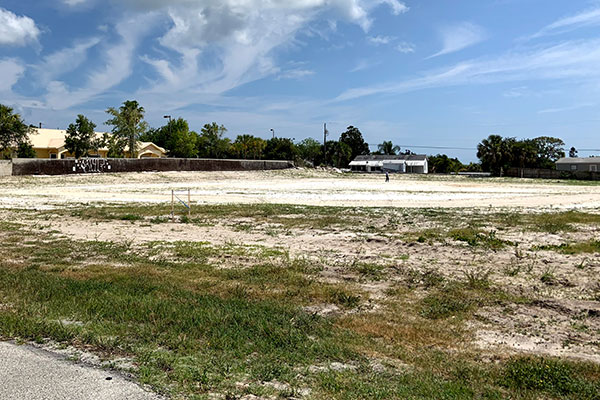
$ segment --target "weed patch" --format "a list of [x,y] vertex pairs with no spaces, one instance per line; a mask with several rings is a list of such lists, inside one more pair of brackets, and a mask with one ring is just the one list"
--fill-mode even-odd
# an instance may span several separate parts
[[[581,365],[577,368],[573,363],[551,359],[525,357],[512,360],[504,367],[501,384],[506,387],[519,390],[523,389],[544,392],[554,396],[575,396],[579,399],[600,399],[600,384],[597,378],[600,371],[597,366]],[[592,372],[596,379],[583,379],[587,372],[588,377]]]

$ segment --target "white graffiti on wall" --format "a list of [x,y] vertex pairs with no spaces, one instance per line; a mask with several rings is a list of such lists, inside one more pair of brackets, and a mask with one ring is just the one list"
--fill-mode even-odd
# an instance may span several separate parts
[[111,165],[107,159],[99,158],[89,158],[87,159],[80,159],[75,161],[75,165],[73,168],[73,172],[92,173],[97,173],[106,172],[111,170]]

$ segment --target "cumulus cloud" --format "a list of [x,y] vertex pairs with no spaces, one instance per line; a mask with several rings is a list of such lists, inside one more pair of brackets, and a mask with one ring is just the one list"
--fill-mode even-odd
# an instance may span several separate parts
[[0,92],[6,92],[11,90],[14,85],[15,85],[25,72],[25,68],[23,64],[18,60],[13,58],[8,58],[0,60],[0,75],[3,79],[0,79]]
[[481,42],[487,38],[485,31],[482,27],[468,22],[442,28],[440,31],[442,39],[443,45],[442,49],[428,58],[431,58],[456,52]]
[[405,41],[400,43],[396,46],[396,50],[402,53],[406,54],[415,52],[415,45],[411,43]]
[[12,12],[3,8],[0,8],[0,45],[23,46],[31,42],[35,42],[40,34],[40,32],[33,19],[26,16],[18,16]]

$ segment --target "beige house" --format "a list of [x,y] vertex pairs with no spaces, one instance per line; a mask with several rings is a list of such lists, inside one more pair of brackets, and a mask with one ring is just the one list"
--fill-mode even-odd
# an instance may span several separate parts
[[[55,159],[73,158],[73,156],[65,147],[65,141],[66,131],[54,129],[39,129],[35,128],[29,138],[36,155],[36,158]],[[138,158],[159,158],[166,157],[166,150],[158,146],[151,142],[138,142]],[[90,152],[90,156],[95,157],[107,158],[108,152],[108,148],[100,148],[96,153]],[[102,138],[104,134],[103,132],[94,132],[98,138]],[[126,158],[130,150],[126,146],[125,151]]]

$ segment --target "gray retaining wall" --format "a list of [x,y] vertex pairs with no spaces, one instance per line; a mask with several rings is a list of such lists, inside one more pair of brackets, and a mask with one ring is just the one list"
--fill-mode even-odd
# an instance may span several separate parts
[[586,180],[600,180],[600,172],[576,171],[563,171],[546,169],[516,168],[509,168],[506,172],[505,176],[511,177],[530,178],[553,179],[563,179]]
[[285,169],[294,167],[293,163],[289,161],[255,160],[187,159],[163,158],[123,159],[101,159],[92,158],[79,160],[69,159],[65,160],[33,159],[12,159],[12,175],[59,175],[89,173],[143,172],[148,171],[240,171]]
[[12,161],[8,160],[0,160],[0,176],[11,176],[12,174]]

